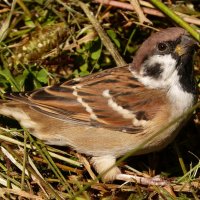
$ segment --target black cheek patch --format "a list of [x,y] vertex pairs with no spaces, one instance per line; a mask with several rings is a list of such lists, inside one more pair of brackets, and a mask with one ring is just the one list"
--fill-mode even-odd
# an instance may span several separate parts
[[144,76],[149,76],[154,78],[157,79],[161,76],[160,75],[163,71],[162,67],[161,69],[161,64],[159,63],[155,63],[154,65],[148,66],[146,64],[144,71]]

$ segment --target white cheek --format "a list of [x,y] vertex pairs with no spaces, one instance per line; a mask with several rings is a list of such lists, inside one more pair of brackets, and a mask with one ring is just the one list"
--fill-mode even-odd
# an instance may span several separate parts
[[[152,66],[156,63],[160,64],[161,67],[163,71],[161,74],[161,78],[159,79],[165,80],[169,78],[175,70],[177,62],[176,61],[170,54],[166,55],[155,55],[149,58],[149,59],[143,64],[148,63],[149,66],[153,65]],[[142,72],[140,73],[143,73],[143,71],[141,70]]]
[[[173,75],[175,71],[177,63],[175,59],[169,54],[167,55],[155,55],[151,57],[146,61],[145,62],[143,66],[148,63],[149,67],[151,65],[160,64],[161,70],[162,68],[162,73],[161,73],[159,78],[157,79],[154,78],[150,76],[143,76],[144,70],[144,69],[142,66],[139,74],[133,71],[132,72],[133,75],[138,78],[138,80],[144,84],[146,86],[150,88],[168,88],[171,84],[171,82],[178,81],[178,78]],[[173,77],[173,81],[172,79],[171,81],[171,77]],[[175,81],[174,78],[176,79]]]

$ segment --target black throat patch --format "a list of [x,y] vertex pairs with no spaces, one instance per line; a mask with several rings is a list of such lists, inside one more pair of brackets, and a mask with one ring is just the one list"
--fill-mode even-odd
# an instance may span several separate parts
[[184,91],[194,94],[197,94],[197,89],[195,80],[194,75],[193,69],[192,54],[187,56],[186,56],[179,60],[178,64],[177,65],[178,70],[178,74],[180,77],[180,82],[182,87]]

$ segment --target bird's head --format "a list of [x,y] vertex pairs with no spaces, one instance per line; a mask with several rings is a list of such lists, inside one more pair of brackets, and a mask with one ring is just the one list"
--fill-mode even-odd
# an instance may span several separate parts
[[193,72],[193,64],[192,59],[194,52],[196,42],[189,35],[184,29],[175,27],[165,29],[153,34],[142,44],[134,58],[133,62],[130,66],[130,70],[135,75],[147,86],[154,88],[161,88],[166,89],[170,88],[173,84],[180,84],[183,90],[192,93],[194,92],[195,88]]

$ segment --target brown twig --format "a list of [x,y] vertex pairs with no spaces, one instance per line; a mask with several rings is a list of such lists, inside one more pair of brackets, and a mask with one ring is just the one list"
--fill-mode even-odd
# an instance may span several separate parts
[[[119,8],[130,10],[134,10],[131,4],[127,3],[120,2],[113,0],[94,0],[94,2],[103,4],[108,5]],[[174,12],[181,17],[182,17],[183,20],[189,23],[197,25],[200,25],[200,20],[194,17],[184,14],[183,14],[179,12]],[[161,12],[157,10],[152,8],[142,7],[143,12],[146,14],[147,14],[160,17],[165,17],[165,15]]]
[[[82,174],[82,171],[84,171],[76,168],[75,168],[64,165],[56,162],[56,164],[55,162],[56,166],[64,171],[73,172],[73,173]],[[33,159],[36,161],[43,163],[48,164],[47,161],[46,161],[42,158],[34,156]]]
[[101,40],[104,45],[108,50],[112,56],[115,61],[117,65],[117,66],[121,66],[126,65],[126,63],[121,56],[110,39],[105,32],[98,21],[97,21],[92,12],[91,12],[86,4],[80,1],[78,1],[79,4],[82,9],[88,18],[98,34],[101,39]]
[[83,155],[76,153],[78,154],[76,154],[79,159],[80,162],[83,163],[84,166],[88,172],[92,179],[93,180],[95,180],[97,178],[91,168],[91,166],[89,162],[87,160]]
[[17,195],[17,196],[22,198],[23,200],[24,198],[31,199],[40,200],[44,200],[44,198],[40,196],[34,195],[28,192],[21,190],[6,188],[0,188],[0,191],[1,195],[4,194],[12,194]]
[[[98,190],[104,191],[108,190],[108,191],[112,190],[119,189],[122,191],[127,191],[132,192],[137,191],[137,185],[131,184],[133,185],[126,184],[118,185],[120,184],[103,183],[99,182],[101,183],[95,183],[91,185],[91,188]],[[166,187],[167,186],[163,187],[169,191],[169,187],[171,187],[172,191],[177,192],[191,192],[191,188],[193,188],[199,190],[200,184],[199,180],[194,180],[189,183],[175,184],[171,184]],[[142,188],[142,190],[154,191],[155,190],[155,186],[148,186],[150,187],[141,186]],[[85,185],[86,185],[89,183],[87,182],[80,181],[79,183]],[[73,183],[73,181],[69,180],[69,183]]]
[[143,10],[142,10],[138,1],[139,0],[129,0],[130,2],[130,3],[136,12],[138,16],[139,20],[140,23],[144,24],[146,22],[148,24],[152,24],[152,22],[147,18],[146,17],[143,12]]

